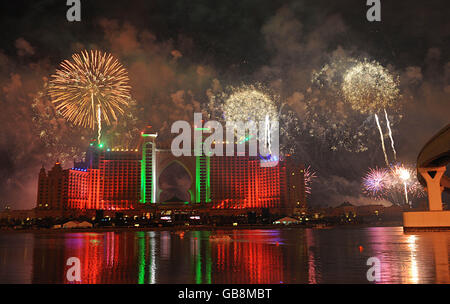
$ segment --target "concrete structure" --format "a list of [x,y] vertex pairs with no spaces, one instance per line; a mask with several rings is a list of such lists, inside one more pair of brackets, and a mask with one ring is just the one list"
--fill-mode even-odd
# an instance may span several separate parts
[[424,185],[428,195],[428,205],[429,211],[411,212],[405,212],[403,215],[404,230],[425,229],[450,229],[450,211],[444,211],[442,203],[442,192],[450,190],[450,178],[445,175],[446,167],[450,160],[450,123],[439,132],[429,141],[425,145],[419,154],[417,161],[418,180]]

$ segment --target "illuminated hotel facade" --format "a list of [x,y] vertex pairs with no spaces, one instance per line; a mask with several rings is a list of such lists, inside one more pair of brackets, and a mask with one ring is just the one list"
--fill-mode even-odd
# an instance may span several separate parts
[[156,140],[157,134],[142,133],[142,141],[137,149],[111,149],[91,144],[83,162],[74,162],[73,168],[64,170],[58,162],[48,173],[42,168],[39,175],[37,201],[36,208],[43,210],[112,210],[116,211],[166,208],[168,202],[160,201],[159,175],[171,164],[175,162],[183,166],[189,174],[192,182],[189,190],[190,200],[179,204],[178,209],[200,210],[204,212],[220,213],[222,211],[246,212],[251,211],[260,212],[265,207],[272,213],[290,215],[306,207],[304,179],[304,167],[295,163],[290,157],[280,160],[275,167],[261,167],[260,158],[246,155],[238,156],[187,156],[175,157],[169,149],[158,149]]

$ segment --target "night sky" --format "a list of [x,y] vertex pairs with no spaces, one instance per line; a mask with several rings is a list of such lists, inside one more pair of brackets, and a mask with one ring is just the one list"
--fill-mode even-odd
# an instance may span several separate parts
[[[342,147],[331,151],[329,138],[309,137],[310,126],[302,109],[311,88],[311,74],[334,60],[350,58],[375,60],[399,77],[402,95],[393,128],[399,161],[413,165],[419,151],[426,141],[450,121],[450,6],[448,1],[404,1],[382,0],[381,22],[367,22],[365,0],[339,1],[276,1],[272,0],[180,1],[104,1],[82,0],[82,21],[70,23],[66,21],[66,0],[42,1],[1,1],[0,90],[0,124],[2,132],[0,138],[0,209],[7,204],[16,209],[32,208],[35,204],[38,172],[43,163],[48,169],[58,158],[69,168],[73,158],[81,155],[94,132],[73,127],[52,109],[45,92],[46,83],[61,61],[84,49],[100,49],[117,56],[129,72],[136,120],[127,124],[127,130],[140,129],[149,124],[157,131],[166,131],[174,120],[193,121],[193,112],[203,110],[209,96],[230,85],[260,83],[277,93],[299,119],[302,129],[294,136],[301,145],[295,156],[315,169],[319,177],[313,185],[310,205],[336,205],[346,201],[358,204],[375,203],[361,192],[361,179],[369,167],[383,166],[384,161],[376,131],[366,133],[368,151],[356,153]],[[322,91],[324,107],[330,106],[335,101]],[[107,132],[121,132],[118,127]],[[325,121],[322,127],[328,129]]]

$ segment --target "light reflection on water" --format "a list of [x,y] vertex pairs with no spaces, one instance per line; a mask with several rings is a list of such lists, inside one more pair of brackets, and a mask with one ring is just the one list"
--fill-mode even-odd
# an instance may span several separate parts
[[[174,231],[139,231],[94,233],[88,232],[72,233],[0,233],[0,283],[66,283],[66,262],[69,257],[78,257],[81,261],[81,271],[82,283],[269,283],[367,283],[366,273],[369,268],[366,264],[368,257],[378,257],[381,262],[381,283],[450,283],[449,260],[450,232],[426,232],[404,234],[402,227],[374,227],[368,228],[253,230],[197,231],[178,232]],[[213,235],[229,235],[231,239],[209,239]]]

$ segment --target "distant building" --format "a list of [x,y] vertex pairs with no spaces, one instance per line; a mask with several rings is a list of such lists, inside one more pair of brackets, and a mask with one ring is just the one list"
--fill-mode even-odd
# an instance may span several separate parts
[[92,224],[86,221],[78,222],[80,221],[68,221],[62,225],[62,228],[92,228],[93,226]]
[[371,216],[375,215],[377,216],[383,214],[384,210],[385,209],[383,205],[378,204],[376,205],[365,205],[357,206],[355,211],[358,217],[359,216]]
[[346,216],[347,217],[356,215],[356,207],[350,203],[349,202],[345,202],[334,208],[330,208],[328,213],[327,216],[336,217],[342,216]]
[[42,167],[39,174],[38,183],[37,203],[36,204],[37,209],[60,210],[66,208],[67,204],[68,196],[68,186],[69,174],[68,170],[63,170],[60,163],[56,162],[52,169],[46,173],[45,169]]

